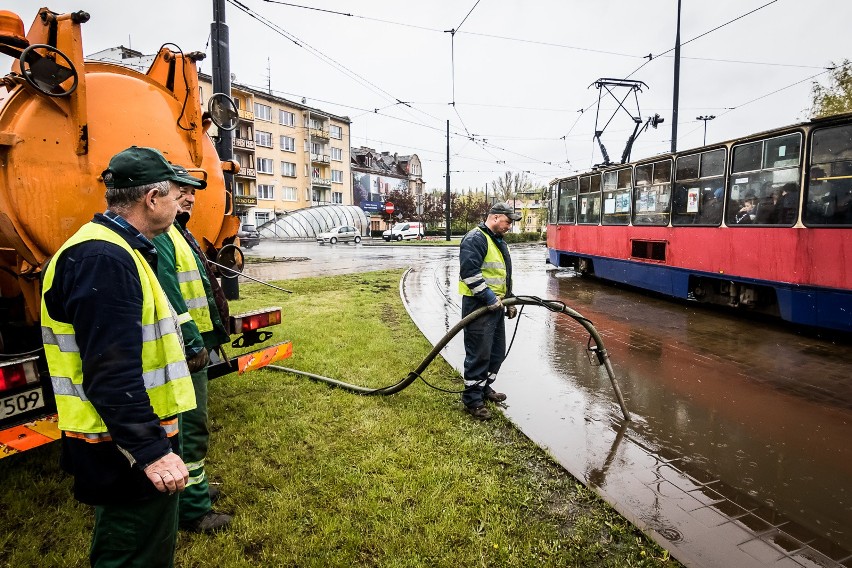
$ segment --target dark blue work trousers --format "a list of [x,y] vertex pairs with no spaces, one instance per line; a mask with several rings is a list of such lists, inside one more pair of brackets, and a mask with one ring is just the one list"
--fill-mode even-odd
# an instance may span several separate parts
[[[484,395],[492,390],[491,385],[505,357],[506,342],[505,335],[504,309],[487,312],[464,328],[465,359],[464,364],[464,379],[465,389],[462,395],[462,401],[466,406],[475,408],[484,404]],[[462,296],[462,319],[485,304],[471,296]]]

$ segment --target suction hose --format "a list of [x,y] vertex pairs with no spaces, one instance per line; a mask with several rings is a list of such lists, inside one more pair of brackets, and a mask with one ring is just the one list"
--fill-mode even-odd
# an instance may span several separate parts
[[[416,369],[410,372],[407,377],[393,385],[379,388],[369,388],[347,383],[326,377],[290,368],[269,364],[266,368],[300,375],[344,389],[354,393],[368,396],[377,395],[390,395],[400,392],[416,381],[449,342],[456,335],[470,323],[488,312],[487,306],[474,311],[454,325],[433,348]],[[526,305],[542,307],[557,313],[561,313],[573,318],[587,330],[595,344],[590,350],[595,354],[599,362],[606,370],[625,420],[630,421],[630,415],[626,407],[622,393],[618,385],[610,359],[599,334],[591,322],[579,313],[559,301],[542,299],[534,296],[515,296],[502,300],[504,306],[522,306]]]

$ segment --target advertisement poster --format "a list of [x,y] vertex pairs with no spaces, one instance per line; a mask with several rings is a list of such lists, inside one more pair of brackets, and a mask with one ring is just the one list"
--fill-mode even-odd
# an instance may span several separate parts
[[686,213],[697,213],[699,205],[699,188],[689,188],[687,195],[687,204]]

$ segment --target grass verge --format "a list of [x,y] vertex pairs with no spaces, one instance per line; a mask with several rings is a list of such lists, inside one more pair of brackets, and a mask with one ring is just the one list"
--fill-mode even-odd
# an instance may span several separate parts
[[[242,376],[233,375],[210,382],[211,443],[207,472],[224,494],[216,509],[235,513],[232,530],[213,536],[180,534],[176,566],[258,566],[326,567],[589,566],[680,566],[676,561],[569,475],[500,415],[489,423],[477,423],[462,412],[457,396],[432,390],[419,382],[392,397],[362,397],[288,374],[262,370]],[[241,287],[242,299],[231,304],[233,313],[270,305],[284,306],[284,321],[274,339],[293,339],[294,355],[285,365],[369,387],[390,384],[405,376],[431,350],[398,301],[399,270],[372,273],[286,281],[295,294],[288,296],[255,284]],[[71,499],[70,479],[59,472],[57,445],[0,460],[0,566],[86,566],[93,513]],[[461,387],[457,374],[440,358],[426,372],[429,381],[453,390]]]

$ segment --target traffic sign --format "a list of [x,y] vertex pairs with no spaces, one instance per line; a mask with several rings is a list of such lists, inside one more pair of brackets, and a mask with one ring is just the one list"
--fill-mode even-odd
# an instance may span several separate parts
[[385,209],[386,213],[390,215],[394,212],[395,208],[393,203],[389,201],[385,203]]

